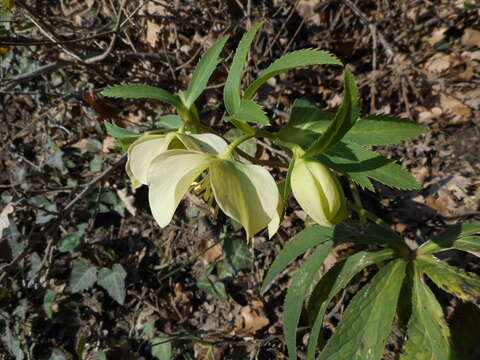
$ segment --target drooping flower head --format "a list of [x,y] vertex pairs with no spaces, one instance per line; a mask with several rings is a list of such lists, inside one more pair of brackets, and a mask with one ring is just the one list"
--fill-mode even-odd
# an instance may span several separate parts
[[293,194],[300,205],[305,211],[314,221],[323,226],[331,226],[337,224],[346,218],[347,215],[346,202],[343,190],[336,176],[326,166],[319,162],[311,159],[300,158],[295,160],[291,176],[291,186]]
[[132,179],[149,186],[149,201],[153,216],[161,228],[169,224],[177,207],[187,191],[193,187],[203,192],[203,198],[209,202],[214,199],[221,210],[228,216],[242,224],[246,231],[248,238],[267,226],[276,214],[279,194],[275,181],[268,171],[260,166],[241,162],[223,154],[228,146],[223,139],[213,134],[187,135],[178,133],[175,138],[181,143],[174,147],[172,135],[168,135],[161,138],[138,140],[129,148],[129,160],[127,164],[127,169],[131,174]]

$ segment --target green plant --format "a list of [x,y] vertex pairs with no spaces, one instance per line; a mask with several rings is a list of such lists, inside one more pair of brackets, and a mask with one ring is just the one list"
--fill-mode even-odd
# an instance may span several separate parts
[[[241,92],[241,86],[248,50],[261,24],[256,24],[245,34],[237,47],[225,85],[223,97],[226,113],[223,119],[238,129],[240,135],[228,144],[215,130],[202,123],[195,104],[220,60],[219,56],[227,40],[225,36],[208,49],[197,65],[187,89],[176,94],[154,87],[136,84],[117,85],[102,91],[105,96],[125,98],[148,98],[160,100],[173,106],[177,112],[160,120],[161,128],[137,134],[107,123],[107,131],[129,155],[126,170],[134,186],[149,185],[150,205],[155,219],[163,228],[170,222],[181,199],[191,189],[207,203],[214,219],[219,209],[242,225],[248,238],[267,227],[271,237],[276,232],[283,216],[286,201],[292,193],[306,213],[319,224],[305,229],[287,244],[270,268],[263,286],[264,292],[276,276],[294,259],[311,248],[313,252],[295,274],[285,300],[284,330],[290,359],[296,359],[296,332],[303,306],[303,300],[309,297],[308,310],[312,323],[307,352],[307,359],[315,359],[325,311],[336,295],[355,275],[366,267],[375,265],[381,268],[369,284],[362,288],[350,303],[335,333],[323,349],[320,359],[381,359],[385,342],[399,305],[398,317],[407,328],[407,339],[402,357],[406,359],[451,359],[453,353],[448,340],[448,329],[443,322],[441,308],[423,278],[424,273],[441,287],[465,300],[474,300],[479,294],[480,284],[476,277],[438,261],[432,254],[449,247],[478,252],[480,225],[475,223],[457,227],[413,250],[396,234],[362,207],[356,186],[374,191],[372,179],[397,189],[418,189],[419,185],[408,172],[391,160],[370,150],[366,146],[390,144],[422,134],[426,129],[414,123],[389,115],[361,116],[357,86],[349,69],[343,69],[344,94],[342,103],[335,114],[323,112],[304,99],[295,100],[288,122],[277,131],[268,130],[269,119],[262,106],[254,100],[255,92],[270,78],[294,68],[317,64],[343,66],[336,57],[325,51],[308,49],[291,52],[276,60]],[[251,138],[265,137],[292,157],[289,165],[267,162],[243,152],[239,146]],[[342,258],[318,280],[326,256],[338,245],[351,241],[360,247],[359,251]],[[277,184],[264,165],[283,166],[288,169],[283,180]],[[353,201],[347,200],[336,173],[344,175],[350,182]],[[347,220],[349,208],[360,220]]]

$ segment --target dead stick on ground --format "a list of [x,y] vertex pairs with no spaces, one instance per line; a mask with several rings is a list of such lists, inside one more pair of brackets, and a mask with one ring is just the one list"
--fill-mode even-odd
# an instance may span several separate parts
[[[61,221],[74,207],[81,199],[85,196],[100,182],[108,176],[116,169],[123,164],[127,157],[127,153],[124,153],[115,163],[105,170],[103,172],[86,184],[82,186],[83,190],[76,196],[64,207],[59,211],[59,215],[54,219],[50,223],[48,227],[44,232],[44,237],[51,235],[54,230],[59,226]],[[3,281],[7,274],[9,269],[15,266],[19,262],[27,256],[35,244],[28,240],[25,247],[12,261],[2,268],[2,272],[0,275],[0,283]],[[48,242],[47,251],[55,244],[57,239],[50,238]],[[32,230],[30,235],[29,240],[35,232],[41,230],[40,227]]]
[[386,53],[392,60],[396,71],[400,79],[402,87],[402,96],[406,106],[406,110],[410,118],[410,104],[409,104],[407,91],[405,83],[406,81],[406,76],[403,71],[400,63],[397,56],[389,42],[386,39],[381,31],[379,31],[374,23],[368,19],[366,15],[353,3],[349,0],[335,0],[345,5],[351,9],[355,15],[357,15],[361,21],[364,25],[368,26],[370,31],[372,31],[372,27],[373,25],[375,34],[372,33],[372,37],[378,37],[378,39],[382,45]]

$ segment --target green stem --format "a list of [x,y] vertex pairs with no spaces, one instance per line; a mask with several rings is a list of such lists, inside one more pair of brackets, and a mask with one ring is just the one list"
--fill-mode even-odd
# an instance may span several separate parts
[[[357,186],[351,179],[349,179],[349,183],[350,189],[352,193],[353,199],[356,206],[360,209],[364,210],[359,193]],[[358,214],[361,220],[365,219],[365,215],[364,212],[360,211]]]
[[[350,201],[347,200],[348,206],[360,216],[358,217],[364,217],[370,220],[376,224],[390,231],[392,231],[389,225],[379,217],[360,206],[358,206]],[[404,242],[392,241],[388,238],[385,239],[390,247],[398,252],[401,257],[406,258],[411,258],[412,254],[411,250]]]
[[228,145],[223,154],[220,155],[221,158],[228,158],[236,147],[237,147],[242,143],[255,136],[250,134],[246,134],[241,136],[240,136],[233,141],[233,142]]

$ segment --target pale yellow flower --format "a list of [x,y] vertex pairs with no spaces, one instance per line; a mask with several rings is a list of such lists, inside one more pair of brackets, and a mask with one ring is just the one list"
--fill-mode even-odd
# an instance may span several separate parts
[[342,188],[336,176],[325,166],[319,162],[309,159],[298,158],[295,161],[291,176],[291,186],[293,194],[300,205],[305,211],[314,221],[323,226],[332,226],[344,220],[347,216],[346,201]]
[[222,155],[228,145],[218,136],[210,134],[189,135],[172,133],[167,135],[150,135],[142,137],[132,144],[129,150],[127,170],[134,186],[145,184],[149,186],[149,201],[153,216],[161,227],[168,226],[180,202],[188,190],[192,188],[201,193],[204,199],[211,204],[213,198],[224,213],[238,222],[245,228],[248,238],[267,226],[276,215],[279,195],[275,181],[268,171],[261,166],[243,163]]

